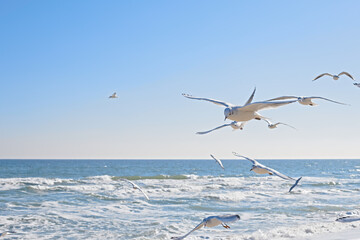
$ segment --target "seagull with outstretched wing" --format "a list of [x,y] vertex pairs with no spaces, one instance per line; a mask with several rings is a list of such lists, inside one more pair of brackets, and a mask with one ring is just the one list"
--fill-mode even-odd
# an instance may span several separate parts
[[181,94],[185,97],[190,99],[207,101],[221,106],[225,107],[224,113],[225,117],[225,120],[228,119],[238,122],[245,122],[254,119],[260,120],[266,118],[256,112],[265,109],[274,108],[289,104],[297,101],[298,100],[282,101],[277,101],[273,102],[269,101],[257,102],[251,103],[256,90],[255,88],[252,94],[244,106],[237,106],[232,104],[217,100],[208,98],[204,98],[196,97],[186,94]]
[[339,104],[344,105],[349,105],[344,103],[343,103],[332,100],[327,98],[314,96],[310,97],[306,97],[288,96],[281,96],[283,97],[279,97],[267,100],[268,101],[286,100],[287,99],[297,99],[298,102],[303,105],[316,106],[317,104],[313,102],[312,103],[312,99],[320,99],[328,101]]
[[250,171],[252,171],[259,174],[264,174],[275,175],[285,180],[291,180],[295,181],[295,184],[290,188],[289,192],[296,186],[301,179],[303,177],[301,177],[298,179],[297,180],[293,178],[283,174],[258,162],[256,160],[246,157],[235,152],[232,153],[235,155],[235,156],[243,158],[251,162],[253,165]]
[[337,75],[333,75],[328,73],[324,73],[319,75],[312,80],[313,81],[314,81],[324,76],[329,76],[333,78],[333,80],[338,80],[341,75],[345,75],[352,79],[353,80],[355,79],[347,72],[342,72]]
[[108,97],[111,98],[118,98],[117,94],[116,93],[115,91],[113,94]]
[[181,240],[185,238],[193,232],[202,228],[203,227],[213,227],[217,226],[221,224],[223,227],[227,229],[230,228],[226,223],[233,222],[240,220],[240,216],[238,215],[223,215],[219,216],[211,216],[206,218],[192,230],[188,233],[183,236],[179,237],[172,237],[171,239],[177,240]]
[[264,119],[264,122],[265,120],[268,124],[268,128],[270,129],[274,129],[278,127],[277,126],[281,124],[282,125],[284,125],[290,127],[294,129],[296,129],[296,128],[292,126],[285,123],[279,122],[275,123],[271,123],[268,119]]

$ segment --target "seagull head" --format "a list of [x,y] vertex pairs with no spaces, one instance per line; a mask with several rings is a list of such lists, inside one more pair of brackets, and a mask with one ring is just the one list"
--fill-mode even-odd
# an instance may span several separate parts
[[225,117],[224,122],[230,115],[234,114],[232,112],[232,109],[230,108],[225,108],[224,113]]
[[333,80],[338,80],[339,78],[339,76],[337,75],[333,75]]

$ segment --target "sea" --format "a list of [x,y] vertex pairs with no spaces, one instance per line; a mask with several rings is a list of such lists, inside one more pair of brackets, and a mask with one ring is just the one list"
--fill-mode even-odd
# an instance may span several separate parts
[[[0,160],[0,233],[6,233],[0,239],[135,239],[144,240],[169,239],[186,234],[208,216],[232,214],[237,214],[241,217],[239,221],[227,224],[232,228],[226,229],[221,226],[200,229],[189,235],[186,239],[244,239],[248,240],[277,239],[309,239],[318,234],[332,232],[336,233],[360,227],[360,222],[344,223],[335,221],[338,217],[358,213],[360,209],[360,160],[258,160],[263,164],[295,179],[302,177],[298,185],[289,193],[289,188],[295,183],[272,175],[259,175],[251,171],[251,162],[244,160],[223,160],[224,170],[213,160]],[[136,183],[149,197],[150,201],[137,189],[133,188],[124,178]]]

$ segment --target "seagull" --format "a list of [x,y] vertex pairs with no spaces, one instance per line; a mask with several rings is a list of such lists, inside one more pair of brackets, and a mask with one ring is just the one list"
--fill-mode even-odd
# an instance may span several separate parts
[[285,180],[291,180],[296,181],[294,185],[290,188],[289,192],[296,186],[301,179],[303,177],[301,177],[298,179],[297,180],[291,177],[285,175],[277,171],[262,164],[261,164],[255,160],[238,154],[236,152],[232,152],[235,156],[243,158],[251,162],[252,162],[253,165],[250,171],[254,171],[256,173],[260,174],[264,174],[275,175]]
[[337,219],[336,220],[336,221],[341,222],[347,222],[360,221],[360,217],[359,216],[355,217],[357,216],[348,216],[344,217],[341,217]]
[[148,201],[149,200],[150,200],[146,193],[136,184],[131,181],[127,179],[122,178],[119,180],[125,181],[129,183],[133,186],[133,189],[137,189],[141,191]]
[[116,92],[115,92],[110,96],[108,97],[111,98],[118,98],[118,95],[117,97]]
[[271,123],[269,120],[265,119],[263,120],[266,121],[268,123],[268,127],[269,129],[273,129],[278,128],[276,127],[280,124],[285,125],[294,129],[296,129],[296,128],[290,125],[280,122],[276,123]]
[[195,134],[201,134],[199,135],[206,134],[213,131],[224,127],[231,126],[233,128],[233,132],[234,131],[238,129],[243,130],[243,128],[245,124],[245,122],[242,122],[241,124],[238,122],[234,121],[229,124],[226,124],[222,125],[210,130],[202,132],[198,132]]
[[329,76],[333,78],[333,80],[338,80],[341,75],[345,75],[352,79],[353,81],[354,79],[349,73],[345,72],[342,72],[337,75],[333,75],[328,73],[325,73],[321,74],[312,80],[313,81],[314,81],[326,75],[327,76]]
[[226,223],[230,222],[234,222],[240,220],[240,216],[238,215],[223,215],[221,216],[211,216],[206,218],[192,230],[188,233],[185,235],[181,237],[172,237],[171,239],[177,240],[181,240],[185,238],[193,232],[202,228],[203,227],[213,227],[217,226],[221,224],[224,228],[228,229],[230,228]]
[[303,105],[316,106],[317,104],[313,102],[312,103],[312,99],[320,99],[329,101],[335,103],[343,105],[349,105],[344,103],[343,103],[332,100],[327,98],[321,97],[314,97],[316,96],[310,97],[306,97],[288,96],[281,96],[283,97],[279,97],[267,100],[268,101],[284,100],[289,99],[297,99],[298,102]]
[[221,161],[222,160],[220,160],[216,158],[212,155],[210,154],[211,157],[220,165],[223,170],[224,168],[224,167]]
[[185,97],[191,99],[208,101],[221,106],[225,107],[224,113],[225,117],[224,120],[228,119],[239,122],[245,122],[254,119],[260,120],[265,118],[257,113],[257,111],[262,110],[268,108],[273,108],[286,105],[297,101],[295,100],[290,101],[274,102],[269,101],[257,102],[251,103],[251,102],[256,90],[256,87],[252,94],[246,103],[242,106],[237,106],[232,104],[217,100],[206,98],[193,97],[193,96],[186,94],[181,94]]

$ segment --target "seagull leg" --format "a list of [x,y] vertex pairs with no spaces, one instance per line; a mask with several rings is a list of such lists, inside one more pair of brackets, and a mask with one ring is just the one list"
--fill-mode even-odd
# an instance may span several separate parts
[[231,227],[226,224],[222,223],[222,226],[227,229],[228,229],[230,228]]

